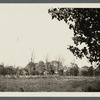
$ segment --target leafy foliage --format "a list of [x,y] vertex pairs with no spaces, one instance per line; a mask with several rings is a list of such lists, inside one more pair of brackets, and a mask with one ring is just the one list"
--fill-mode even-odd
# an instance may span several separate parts
[[89,73],[89,67],[87,66],[83,66],[83,67],[79,69],[79,75],[82,76],[88,76],[89,75],[88,71]]
[[79,72],[78,69],[79,69],[77,64],[73,63],[71,63],[70,74],[70,75],[75,76],[77,76]]
[[6,75],[12,75],[16,74],[16,69],[12,66],[8,66],[3,69],[3,73],[4,77]]
[[35,70],[35,64],[33,62],[29,62],[25,69],[29,75],[33,75]]
[[43,61],[39,61],[38,66],[37,64],[36,71],[39,73],[37,74],[43,75],[45,70],[45,65]]
[[4,71],[4,65],[0,65],[0,75],[2,75]]
[[[100,61],[100,9],[96,8],[52,8],[54,9],[50,9],[49,8],[48,13],[50,13],[52,17],[52,19],[57,18],[60,22],[60,20],[64,20],[69,26],[70,29],[73,29],[74,33],[74,37],[72,38],[74,42],[76,45],[77,46],[72,46],[70,45],[68,49],[76,56],[80,58],[84,57],[84,56],[88,59],[91,64],[94,62],[96,62],[98,65]],[[80,49],[79,46],[80,45],[82,44],[86,44],[85,45],[84,47]]]
[[88,74],[89,76],[93,76],[94,74],[94,70],[92,66],[90,68],[89,66]]

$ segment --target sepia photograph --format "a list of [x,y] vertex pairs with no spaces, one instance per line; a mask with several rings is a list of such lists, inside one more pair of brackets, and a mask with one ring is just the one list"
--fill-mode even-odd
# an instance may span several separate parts
[[70,4],[0,4],[0,92],[39,92],[70,92],[77,92],[81,93],[86,92],[100,92],[100,6],[99,4],[92,7],[88,4],[84,6],[78,5],[77,6]]

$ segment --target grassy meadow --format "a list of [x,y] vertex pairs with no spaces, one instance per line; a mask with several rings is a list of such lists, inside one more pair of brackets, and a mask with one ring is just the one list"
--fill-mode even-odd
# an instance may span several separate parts
[[7,78],[9,77],[1,77],[0,80],[0,92],[100,92],[100,85],[99,87],[100,82],[100,78],[98,77],[87,77],[75,76],[77,77],[73,76],[36,76],[34,77],[27,77],[29,78],[23,77],[19,78],[11,77]]

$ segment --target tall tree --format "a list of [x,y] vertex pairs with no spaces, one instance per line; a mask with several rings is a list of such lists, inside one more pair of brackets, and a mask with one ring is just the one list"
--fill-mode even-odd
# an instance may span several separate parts
[[77,76],[79,72],[79,69],[77,64],[73,63],[71,63],[70,71],[70,75],[75,76]]
[[[49,8],[48,13],[50,13],[52,17],[52,19],[57,18],[60,22],[60,20],[64,20],[69,26],[69,28],[73,30],[74,32],[73,40],[76,45],[76,46],[69,45],[68,49],[77,57],[82,58],[85,56],[89,61],[91,64],[96,63],[98,66],[100,63],[100,9],[96,8],[52,8],[54,9],[50,9]],[[86,44],[82,47],[84,48],[79,48],[80,44],[81,46],[82,44]]]
[[3,75],[4,71],[4,65],[0,65],[0,75]]
[[27,71],[28,75],[34,75],[36,70],[36,68],[34,67],[36,67],[34,62],[29,62],[25,68],[23,68]]
[[43,75],[45,71],[45,65],[43,61],[39,61],[38,65],[36,67],[36,71],[37,71],[39,75]]

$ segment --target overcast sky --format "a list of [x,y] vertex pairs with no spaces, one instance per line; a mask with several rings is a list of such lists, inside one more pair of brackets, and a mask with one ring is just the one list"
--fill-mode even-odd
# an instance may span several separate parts
[[6,65],[11,65],[20,66],[24,67],[31,59],[31,55],[33,50],[34,50],[35,56],[35,62],[37,62],[41,60],[45,61],[45,58],[48,54],[50,61],[55,59],[58,57],[64,58],[65,60],[65,64],[69,65],[71,61],[72,62],[75,61],[79,66],[80,67],[85,65],[89,65],[86,59],[80,60],[75,58],[72,53],[68,50],[67,49],[67,45],[73,44],[73,41],[71,40],[73,33],[73,31],[68,28],[67,23],[66,25],[64,21],[59,21],[55,19],[53,20],[51,19],[51,15],[48,14],[48,9],[56,7],[56,5],[48,4],[50,5],[44,4],[46,5],[40,4],[42,5],[34,4],[4,4],[6,5],[2,4],[0,6],[0,63],[4,63]]

